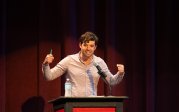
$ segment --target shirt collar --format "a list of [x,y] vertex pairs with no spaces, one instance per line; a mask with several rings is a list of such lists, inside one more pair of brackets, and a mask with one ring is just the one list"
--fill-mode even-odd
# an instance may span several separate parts
[[[80,50],[77,54],[78,56],[78,60],[79,62],[85,64],[81,61],[80,56],[80,52],[81,52]],[[95,55],[93,53],[92,59],[90,64],[94,62]]]

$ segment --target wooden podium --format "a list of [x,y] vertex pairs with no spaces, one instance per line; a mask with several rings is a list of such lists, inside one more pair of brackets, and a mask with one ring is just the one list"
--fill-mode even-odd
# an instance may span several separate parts
[[123,101],[129,97],[126,96],[96,96],[92,97],[60,97],[56,99],[50,101],[48,102],[53,104],[53,108],[54,112],[123,112]]

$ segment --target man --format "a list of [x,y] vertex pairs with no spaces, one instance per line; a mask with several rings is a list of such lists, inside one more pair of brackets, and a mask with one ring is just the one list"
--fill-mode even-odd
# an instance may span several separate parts
[[90,32],[85,32],[87,33],[82,34],[79,41],[79,46],[81,50],[77,53],[75,54],[69,55],[60,61],[56,66],[51,69],[50,68],[49,64],[53,62],[54,58],[52,54],[48,54],[45,59],[42,65],[42,69],[45,77],[48,80],[52,80],[66,73],[66,78],[70,79],[70,80],[72,84],[72,96],[75,97],[95,96],[97,96],[97,87],[100,76],[98,73],[98,68],[97,70],[96,65],[100,66],[103,72],[106,76],[106,80],[112,85],[117,84],[123,79],[124,73],[124,66],[121,64],[117,64],[117,66],[118,72],[114,75],[110,72],[106,64],[103,59],[94,55],[94,53],[97,47],[98,39],[98,38],[94,33]]

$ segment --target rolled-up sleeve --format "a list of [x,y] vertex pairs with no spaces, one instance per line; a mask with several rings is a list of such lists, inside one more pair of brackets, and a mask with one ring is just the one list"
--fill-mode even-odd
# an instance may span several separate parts
[[53,80],[62,75],[66,72],[68,64],[69,58],[67,57],[65,58],[59,62],[56,66],[51,69],[49,65],[48,64],[44,65],[42,65],[42,73],[43,73],[46,80]]
[[117,73],[113,75],[108,68],[106,63],[102,60],[99,64],[101,67],[103,71],[107,76],[106,79],[110,85],[115,85],[121,82],[124,76],[124,74],[121,75],[121,73],[120,75],[118,71]]

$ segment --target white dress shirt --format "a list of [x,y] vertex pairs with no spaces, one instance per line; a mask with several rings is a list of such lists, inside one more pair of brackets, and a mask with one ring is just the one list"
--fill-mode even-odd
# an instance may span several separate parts
[[103,59],[94,55],[93,54],[93,59],[91,63],[88,65],[83,64],[80,60],[79,57],[79,53],[71,55],[69,55],[60,61],[56,66],[51,69],[49,65],[43,65],[42,68],[42,72],[43,72],[45,77],[47,80],[51,80],[55,79],[60,76],[66,73],[66,78],[69,78],[72,84],[72,97],[82,97],[93,96],[97,96],[97,87],[100,76],[97,69],[94,65],[94,63],[98,64],[102,69],[103,72],[107,75],[106,79],[109,83],[109,84],[113,85],[118,84],[123,78],[123,74],[122,76],[117,73],[114,75],[110,72],[106,64]]

